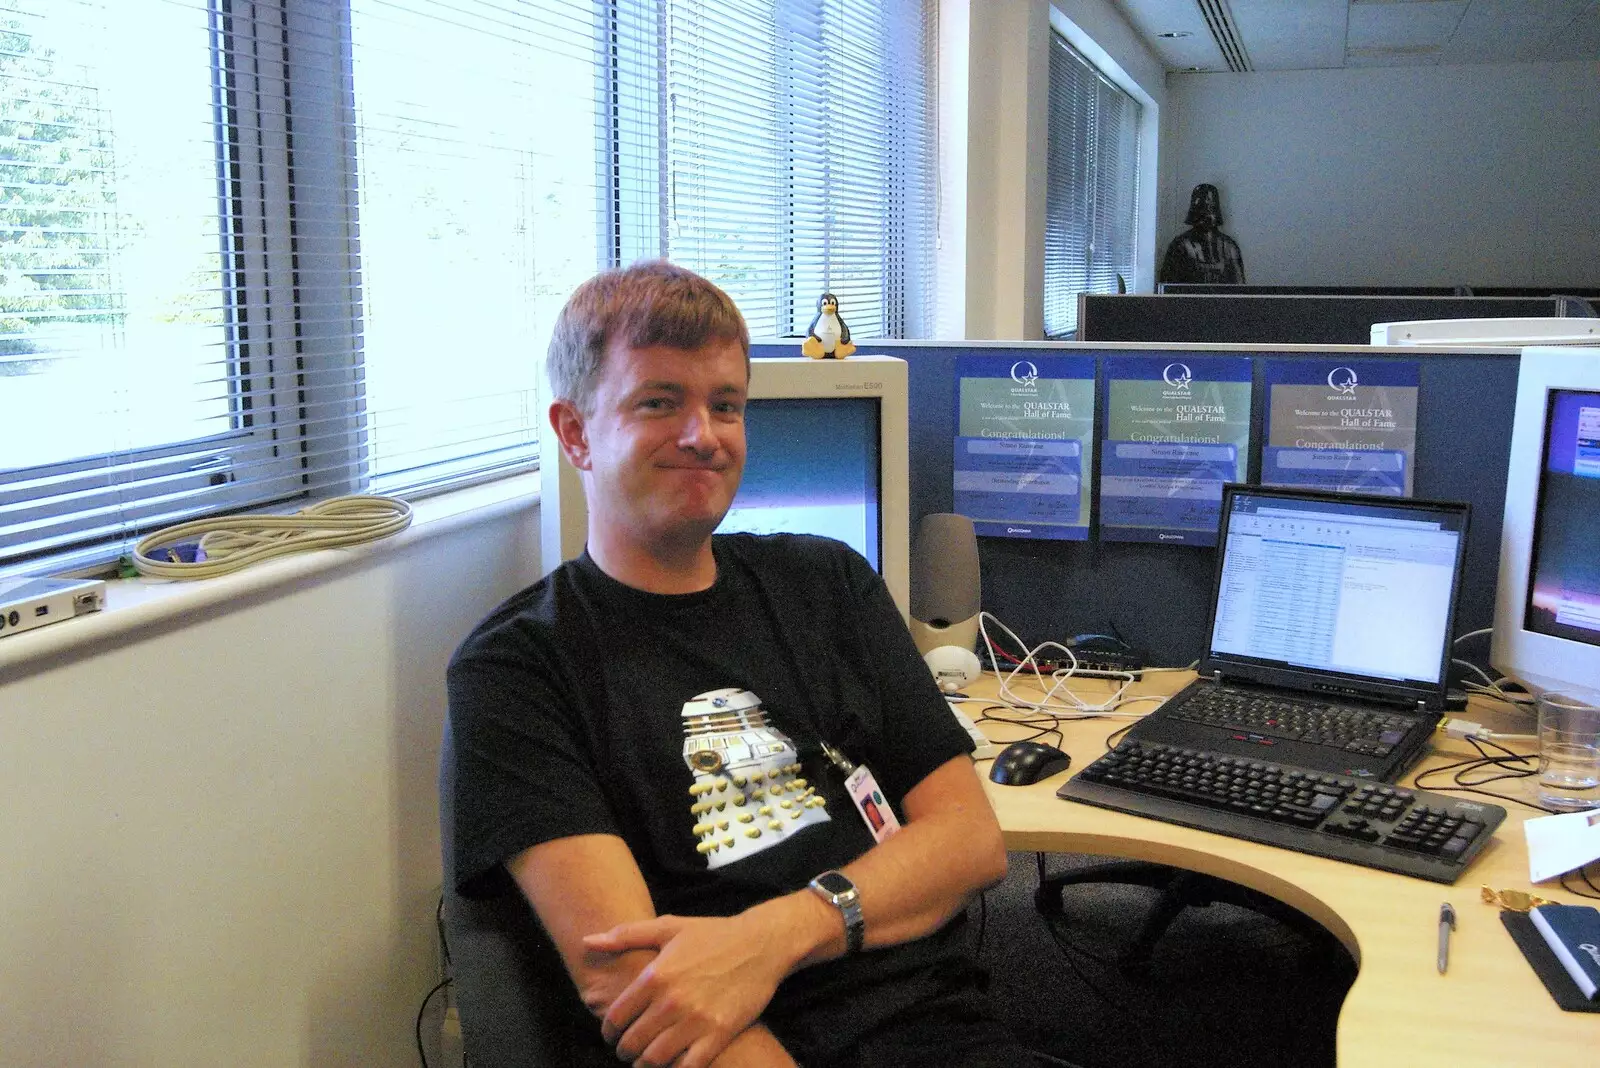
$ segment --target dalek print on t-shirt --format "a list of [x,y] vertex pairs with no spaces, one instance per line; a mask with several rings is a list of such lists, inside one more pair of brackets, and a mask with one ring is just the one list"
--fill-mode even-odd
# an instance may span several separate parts
[[759,697],[746,689],[724,688],[701,694],[685,704],[681,712],[685,734],[683,758],[695,778],[688,791],[697,851],[706,858],[712,870],[739,861],[780,843],[804,827],[829,821],[823,797],[800,775],[802,769],[794,743],[769,723]]

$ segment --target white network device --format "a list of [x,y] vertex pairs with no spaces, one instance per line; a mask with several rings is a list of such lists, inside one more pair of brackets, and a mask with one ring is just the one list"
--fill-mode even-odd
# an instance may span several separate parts
[[1519,347],[1535,345],[1593,345],[1600,342],[1600,318],[1527,317],[1523,318],[1489,318],[1410,321],[1374,324],[1371,328],[1371,344],[1385,346],[1492,346]]
[[105,606],[106,583],[99,580],[22,577],[10,579],[0,579],[0,638],[100,610]]

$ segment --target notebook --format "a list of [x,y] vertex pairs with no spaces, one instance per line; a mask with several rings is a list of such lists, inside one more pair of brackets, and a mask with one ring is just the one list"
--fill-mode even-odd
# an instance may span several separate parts
[[1206,651],[1199,665],[1200,677],[1135,726],[1128,737],[1247,757],[1306,769],[1394,781],[1415,761],[1443,715],[1469,515],[1468,504],[1230,484],[1223,491]]

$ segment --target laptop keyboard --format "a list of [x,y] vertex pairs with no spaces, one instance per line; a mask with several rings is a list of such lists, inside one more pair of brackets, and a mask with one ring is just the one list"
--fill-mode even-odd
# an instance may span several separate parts
[[1085,768],[1056,792],[1061,797],[1306,853],[1444,883],[1452,883],[1487,843],[1506,814],[1502,807],[1429,792],[1170,745],[1127,740]]
[[1400,743],[1416,720],[1412,717],[1364,708],[1290,699],[1280,696],[1221,686],[1210,686],[1200,689],[1177,707],[1165,713],[1168,717],[1271,738],[1279,738],[1377,756],[1386,756]]

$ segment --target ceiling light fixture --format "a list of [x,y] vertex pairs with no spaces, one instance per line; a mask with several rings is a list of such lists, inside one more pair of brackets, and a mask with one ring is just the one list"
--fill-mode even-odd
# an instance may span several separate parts
[[1191,37],[1193,33],[1189,31],[1167,31],[1156,34],[1157,38],[1170,39],[1179,39]]

